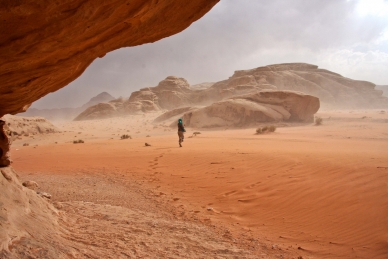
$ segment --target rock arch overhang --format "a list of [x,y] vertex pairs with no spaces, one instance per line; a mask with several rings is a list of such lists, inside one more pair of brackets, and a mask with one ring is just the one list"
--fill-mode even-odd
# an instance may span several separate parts
[[90,64],[98,57],[102,57],[107,53],[116,49],[150,43],[177,33],[183,30],[210,10],[219,0],[97,0],[64,0],[60,1],[44,0],[29,1],[25,0],[2,0],[0,6],[0,117],[7,113],[14,114],[26,110],[32,102],[65,86],[81,75]]

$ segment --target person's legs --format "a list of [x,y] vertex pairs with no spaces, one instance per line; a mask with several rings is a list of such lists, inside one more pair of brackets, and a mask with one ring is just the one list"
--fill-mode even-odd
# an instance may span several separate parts
[[184,138],[183,132],[179,131],[178,130],[179,143],[180,147],[182,147],[181,143],[183,142],[183,138]]

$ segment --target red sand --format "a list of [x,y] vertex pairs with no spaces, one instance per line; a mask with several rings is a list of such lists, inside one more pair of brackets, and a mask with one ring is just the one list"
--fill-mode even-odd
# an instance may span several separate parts
[[[21,147],[26,140],[16,142],[12,149],[13,166],[23,178],[34,179],[34,175],[49,174],[53,176],[64,174],[76,175],[81,172],[91,174],[96,170],[106,169],[106,174],[121,174],[135,181],[144,181],[144,188],[149,188],[163,194],[172,195],[171,203],[187,212],[194,212],[201,221],[225,227],[234,233],[247,235],[283,251],[286,258],[293,258],[296,254],[306,258],[388,258],[388,113],[379,111],[359,112],[344,111],[320,113],[324,120],[321,126],[306,125],[279,128],[272,134],[254,135],[255,129],[235,130],[203,131],[196,137],[188,138],[193,130],[189,129],[182,148],[178,148],[178,141],[175,131],[164,131],[147,126],[137,126],[142,133],[134,134],[132,140],[119,140],[119,135],[127,133],[122,130],[133,122],[121,119],[111,120],[107,131],[106,121],[75,123],[71,124],[76,133],[53,134],[32,141],[29,147]],[[72,144],[72,138],[78,139],[81,134],[86,144]],[[108,138],[108,131],[116,134],[112,140]],[[144,147],[145,142],[151,143],[152,147]]]

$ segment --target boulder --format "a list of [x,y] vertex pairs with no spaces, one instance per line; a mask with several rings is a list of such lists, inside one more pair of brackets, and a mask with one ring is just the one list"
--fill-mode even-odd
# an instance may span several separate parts
[[26,181],[22,183],[23,186],[32,190],[33,190],[39,187],[37,183],[34,181]]

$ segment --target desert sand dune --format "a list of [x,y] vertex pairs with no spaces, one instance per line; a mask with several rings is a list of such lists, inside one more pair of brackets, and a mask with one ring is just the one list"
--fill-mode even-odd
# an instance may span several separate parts
[[[175,129],[150,124],[155,117],[133,116],[124,120],[119,118],[84,122],[73,122],[58,126],[65,132],[46,135],[40,144],[23,147],[20,139],[14,143],[12,149],[13,165],[23,180],[33,180],[38,182],[41,189],[53,195],[53,202],[60,202],[72,221],[76,221],[73,241],[87,239],[94,232],[96,254],[103,253],[101,249],[109,232],[110,238],[118,247],[109,247],[111,255],[123,249],[123,245],[107,229],[108,222],[96,219],[93,215],[106,216],[122,236],[128,231],[146,229],[147,222],[140,215],[150,214],[149,221],[161,226],[156,228],[154,234],[126,240],[126,244],[134,246],[143,242],[148,248],[135,250],[146,258],[171,255],[173,250],[161,254],[157,248],[167,247],[171,242],[157,243],[156,238],[176,238],[179,233],[168,228],[182,229],[185,224],[197,229],[205,228],[196,241],[190,241],[190,234],[185,237],[188,242],[186,250],[177,248],[176,259],[185,254],[188,258],[207,257],[224,249],[215,247],[229,247],[226,255],[218,254],[219,258],[236,256],[240,258],[301,258],[386,258],[388,254],[388,132],[388,112],[376,110],[364,111],[331,111],[318,113],[323,119],[323,125],[301,124],[279,127],[275,133],[255,135],[255,129],[204,131],[199,135],[189,138],[195,129],[188,129],[183,148],[179,148]],[[120,231],[122,219],[129,217],[136,226]],[[75,132],[85,140],[84,144],[72,144]],[[120,140],[120,136],[128,130],[133,139]],[[203,244],[215,236],[220,239],[215,243]],[[170,215],[172,222],[166,222],[163,215]],[[193,242],[201,243],[202,247],[197,249]],[[115,213],[108,215],[107,206]],[[150,143],[151,147],[144,147],[144,142]],[[128,188],[127,184],[133,184],[134,188]],[[197,235],[193,229],[191,235]]]

